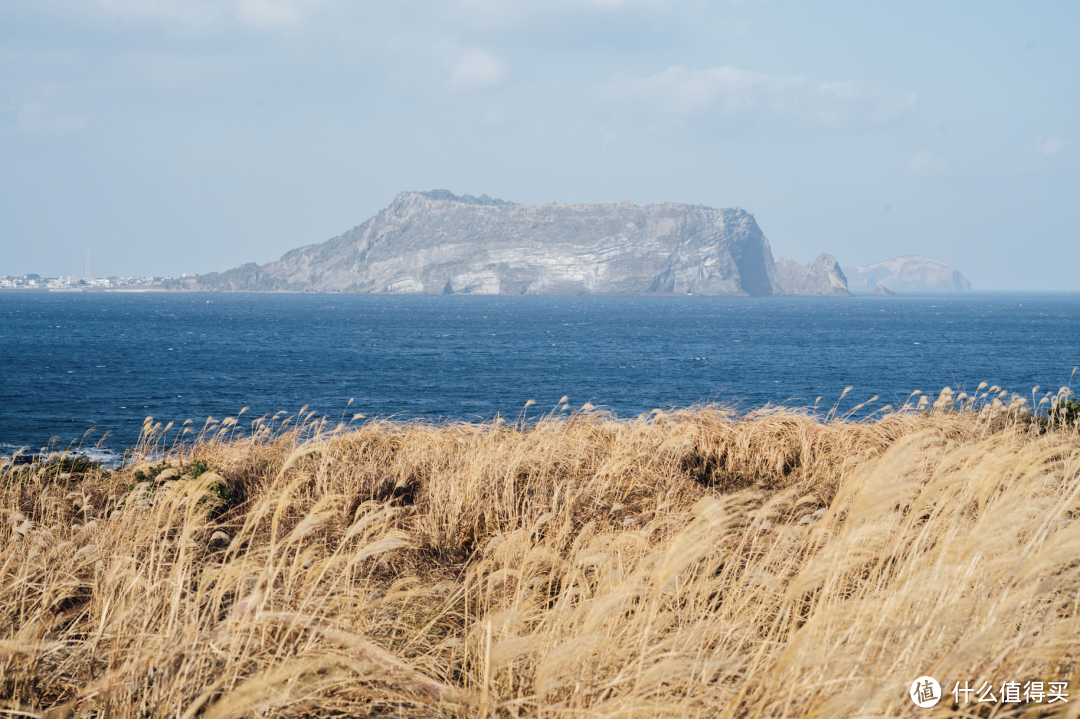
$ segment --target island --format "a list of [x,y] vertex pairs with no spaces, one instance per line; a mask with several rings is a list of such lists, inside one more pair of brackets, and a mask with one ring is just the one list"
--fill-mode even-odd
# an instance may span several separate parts
[[209,273],[178,284],[177,289],[461,295],[693,295],[719,296],[850,295],[836,259],[824,254],[807,267],[785,260],[775,261],[770,245],[751,212],[738,208],[717,209],[699,205],[669,203],[641,206],[624,203],[522,205],[484,196],[457,195],[445,190],[400,193],[392,204],[362,224],[333,239],[292,250],[278,260],[262,265],[251,263],[220,273]]

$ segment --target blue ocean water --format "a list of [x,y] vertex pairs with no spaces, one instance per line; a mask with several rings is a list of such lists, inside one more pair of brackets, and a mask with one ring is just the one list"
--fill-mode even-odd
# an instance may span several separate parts
[[872,408],[903,401],[914,389],[936,394],[944,386],[972,389],[982,380],[1029,396],[1036,385],[1049,392],[1067,384],[1080,358],[1080,294],[969,294],[888,298],[597,298],[373,296],[351,295],[0,292],[0,453],[26,445],[35,451],[54,439],[63,446],[93,427],[87,446],[109,431],[104,447],[118,452],[136,441],[145,416],[178,423],[232,415],[249,405],[248,418],[281,410],[294,414],[303,405],[334,418],[355,413],[412,418],[477,420],[518,415],[527,399],[537,400],[530,412],[549,411],[564,394],[577,406],[589,401],[628,418],[658,408],[721,400],[750,408],[768,402],[831,407],[847,385],[855,388],[843,400],[841,411],[878,394]]

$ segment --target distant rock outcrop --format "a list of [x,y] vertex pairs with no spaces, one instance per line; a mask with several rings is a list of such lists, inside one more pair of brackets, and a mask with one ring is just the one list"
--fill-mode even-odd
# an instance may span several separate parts
[[874,289],[873,295],[876,297],[896,297],[897,293],[894,292],[882,283],[878,282]]
[[823,253],[809,265],[802,265],[794,261],[781,258],[775,262],[775,278],[785,295],[820,296],[852,296],[848,289],[847,279],[835,258],[828,254]]
[[879,282],[885,284],[894,290],[902,292],[931,292],[964,291],[971,289],[971,283],[963,274],[948,264],[915,256],[906,256],[866,266],[849,267],[845,269],[849,289],[856,293],[871,293]]
[[770,296],[788,294],[847,294],[842,272],[831,257],[824,255],[808,268],[796,270],[783,263],[779,278],[770,246],[750,212],[673,203],[637,207],[632,203],[530,206],[439,190],[401,193],[391,205],[358,227],[323,243],[301,247],[266,265],[250,264],[221,273],[199,276],[198,289],[431,294],[635,295],[654,294]]

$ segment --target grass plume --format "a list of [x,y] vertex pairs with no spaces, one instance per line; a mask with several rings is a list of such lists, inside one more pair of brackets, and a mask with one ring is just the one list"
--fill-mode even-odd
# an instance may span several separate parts
[[1021,405],[982,387],[974,396],[948,394],[859,421],[772,407],[744,414],[713,406],[619,420],[598,411],[554,412],[530,423],[433,424],[370,420],[359,426],[329,426],[303,411],[297,418],[261,418],[244,434],[237,419],[209,420],[197,436],[169,443],[167,429],[148,421],[135,455],[119,470],[63,461],[6,467],[0,478],[0,691],[7,715],[51,717],[224,717],[431,716],[520,717],[915,716],[907,691],[912,678],[931,673],[948,689],[957,681],[1066,681],[1076,689],[1080,591],[1080,446],[1075,425],[1030,422]]

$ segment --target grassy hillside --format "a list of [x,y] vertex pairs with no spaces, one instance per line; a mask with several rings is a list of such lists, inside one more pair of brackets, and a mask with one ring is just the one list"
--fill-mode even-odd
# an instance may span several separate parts
[[[911,680],[929,673],[950,693],[956,681],[999,686],[1005,681],[1064,681],[1075,692],[1080,621],[1080,460],[1077,429],[1033,424],[1020,406],[977,406],[946,394],[937,403],[859,423],[767,408],[744,416],[714,406],[620,422],[592,410],[554,414],[536,424],[438,425],[373,421],[351,429],[264,417],[243,434],[235,420],[209,424],[194,444],[171,450],[172,432],[149,423],[135,461],[115,473],[68,460],[8,469],[0,480],[0,690],[9,716],[207,717],[458,716],[539,717],[927,716],[907,698]],[[1006,706],[1049,716],[1062,703]],[[990,715],[993,704],[960,706],[965,715]],[[952,714],[950,694],[932,714]]]

